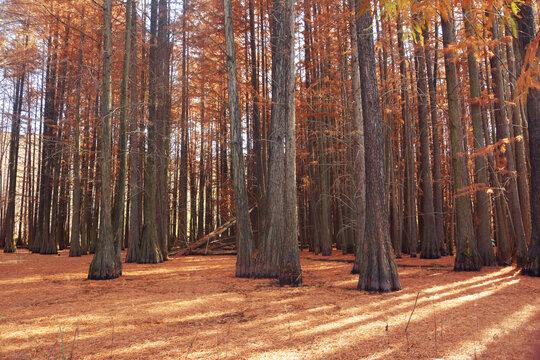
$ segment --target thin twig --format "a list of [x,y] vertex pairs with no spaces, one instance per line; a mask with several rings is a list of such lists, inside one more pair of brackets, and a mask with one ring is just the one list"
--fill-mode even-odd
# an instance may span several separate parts
[[405,331],[407,342],[407,351],[409,351],[410,347],[409,343],[408,328],[413,315],[416,308],[417,303],[420,293],[421,292],[418,292],[415,301],[414,306],[411,313],[406,326]]

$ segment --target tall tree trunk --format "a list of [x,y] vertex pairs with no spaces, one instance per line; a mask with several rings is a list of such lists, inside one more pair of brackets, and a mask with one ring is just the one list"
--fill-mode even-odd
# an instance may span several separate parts
[[364,128],[367,135],[365,139],[366,167],[366,190],[366,202],[370,207],[370,216],[366,218],[365,237],[363,243],[358,245],[362,247],[360,260],[358,290],[384,292],[401,290],[396,264],[393,258],[389,230],[386,201],[386,190],[384,168],[384,150],[382,132],[382,120],[376,72],[371,12],[369,8],[369,2],[357,0],[356,5],[356,11],[359,16],[356,23],[358,46]]
[[403,105],[402,110],[402,114],[404,123],[405,163],[405,199],[406,229],[405,233],[408,244],[411,257],[416,257],[418,238],[418,234],[416,194],[415,173],[414,138],[414,127],[412,122],[409,90],[409,86],[407,78],[407,62],[403,40],[403,36],[401,20],[401,15],[398,15],[398,45],[400,57],[401,93]]
[[282,98],[277,98],[278,102],[285,104],[285,113],[279,115],[284,116],[285,128],[285,152],[284,195],[284,232],[281,243],[281,250],[279,281],[280,285],[298,286],[302,284],[302,273],[298,250],[298,224],[297,201],[296,166],[296,135],[295,128],[296,122],[295,105],[295,94],[294,29],[295,15],[294,0],[286,0],[281,4],[279,12],[275,11],[276,16],[280,21],[276,21],[274,31],[279,34],[279,42],[276,47],[276,51],[283,54],[283,67],[279,75],[283,82],[284,92]]
[[[497,139],[505,141],[510,140],[505,146],[504,155],[501,150],[501,158],[506,160],[507,173],[503,176],[509,196],[509,203],[517,250],[516,254],[518,266],[522,266],[526,263],[527,247],[519,199],[519,195],[515,171],[516,171],[514,148],[511,137],[506,110],[504,86],[504,81],[502,71],[502,66],[500,45],[496,44],[492,50],[494,55],[490,59],[491,70],[493,83],[493,90],[496,100],[494,104],[494,111],[496,123],[497,135]],[[494,40],[499,40],[499,24],[498,19],[495,15],[492,20],[493,24],[492,29]]]
[[112,31],[111,27],[112,7],[112,0],[104,0],[103,29],[104,42],[103,51],[103,76],[101,105],[102,127],[101,181],[101,194],[100,231],[98,242],[96,245],[96,251],[89,268],[88,278],[94,280],[100,280],[116,278],[122,274],[121,262],[117,257],[121,256],[115,249],[111,221],[111,120],[111,68],[112,46]]
[[366,216],[366,185],[365,162],[364,131],[364,122],[362,116],[362,101],[359,60],[358,47],[358,32],[356,26],[356,8],[354,0],[349,0],[351,9],[351,55],[352,87],[353,125],[354,133],[353,148],[354,160],[353,165],[355,170],[353,182],[354,186],[353,199],[353,224],[355,224],[355,230],[353,234],[356,236],[355,243],[355,262],[351,273],[358,274],[360,270],[360,264],[362,245],[364,243]]
[[[527,258],[527,262],[523,269],[524,273],[531,276],[540,276],[540,91],[534,87],[529,90],[527,97],[527,108],[531,177],[532,229],[530,245]],[[540,47],[538,41],[535,41],[536,34],[533,8],[528,5],[522,5],[521,10],[521,17],[519,23],[519,38],[521,46],[527,55],[524,57],[526,66],[533,71],[533,76],[538,76],[539,72],[538,58],[540,57]]]
[[9,182],[7,206],[6,214],[4,220],[5,233],[4,253],[12,253],[16,252],[16,244],[14,240],[15,220],[15,205],[16,189],[17,175],[21,120],[23,94],[25,78],[25,72],[24,71],[17,77],[15,89],[15,94],[13,108],[11,132],[10,137],[9,160]]
[[131,29],[130,64],[131,68],[130,75],[130,106],[129,110],[130,124],[130,132],[129,141],[130,145],[129,158],[129,186],[130,200],[128,237],[129,241],[125,262],[137,262],[139,257],[141,228],[141,218],[140,214],[141,202],[140,176],[139,161],[139,126],[138,117],[137,64],[136,37],[137,31],[137,1],[130,0],[132,8],[131,15]]
[[[443,193],[441,167],[441,145],[439,137],[439,124],[437,112],[437,81],[438,61],[437,46],[438,42],[436,41],[433,59],[431,56],[431,52],[427,46],[425,49],[425,53],[428,82],[430,105],[430,113],[432,132],[433,168],[433,197],[437,238],[439,243],[441,255],[446,255],[452,251],[447,251],[445,237],[443,206]],[[424,36],[424,42],[428,41],[429,30],[427,24],[423,32]],[[438,26],[434,26],[435,38],[437,41],[438,31]]]
[[[81,251],[80,232],[81,208],[81,189],[80,166],[80,113],[82,86],[82,68],[84,56],[84,34],[81,34],[79,45],[79,52],[77,82],[77,86],[76,87],[78,91],[76,103],[75,116],[75,121],[73,134],[75,143],[73,149],[73,217],[71,229],[70,246],[69,257],[78,257],[82,255]],[[81,16],[84,20],[84,9]]]
[[226,51],[226,58],[228,78],[228,93],[229,113],[231,125],[232,176],[233,175],[235,205],[237,222],[236,223],[237,230],[236,233],[237,253],[236,272],[236,277],[249,277],[251,273],[253,253],[253,236],[250,223],[244,165],[241,122],[238,93],[236,59],[233,24],[232,5],[231,0],[223,0],[224,10],[224,20]]
[[152,0],[151,5],[150,33],[151,39],[151,45],[149,55],[149,61],[150,69],[149,78],[148,133],[148,150],[146,156],[146,160],[144,182],[144,222],[141,243],[140,255],[137,261],[139,263],[159,263],[163,261],[162,253],[159,246],[157,217],[156,213],[157,205],[157,179],[156,175],[158,170],[157,162],[159,157],[157,145],[157,88],[158,75],[157,40],[158,0]]
[[132,7],[131,0],[127,0],[126,5],[126,11],[125,20],[126,22],[124,48],[123,69],[121,84],[120,106],[119,127],[119,139],[118,148],[119,166],[118,175],[116,181],[112,223],[114,244],[115,249],[118,253],[116,259],[120,260],[121,247],[124,239],[123,233],[124,225],[126,176],[127,172],[127,132],[126,119],[128,111],[128,89],[130,72],[131,44],[131,23]]
[[[432,259],[441,257],[440,246],[437,237],[434,210],[433,194],[431,170],[430,143],[429,145],[428,98],[427,99],[428,90],[426,83],[426,71],[424,51],[420,43],[415,43],[415,61],[417,88],[418,108],[420,139],[420,155],[421,163],[420,176],[422,195],[422,208],[423,212],[422,219],[422,240],[421,257]],[[422,35],[418,31],[415,36],[419,39]]]
[[188,5],[188,0],[183,1],[182,28],[182,68],[181,72],[182,77],[181,114],[181,119],[180,123],[181,129],[181,157],[180,161],[179,202],[178,235],[180,244],[186,244],[188,240],[187,233],[187,203],[188,197],[187,193],[188,185],[188,143],[189,139],[188,130],[188,121],[187,121],[189,110],[188,80],[187,73],[188,53],[187,34],[186,21]]
[[481,269],[482,262],[478,253],[472,218],[472,207],[469,192],[469,181],[466,157],[464,150],[462,126],[459,101],[459,89],[456,65],[454,57],[454,51],[449,49],[456,43],[453,21],[448,12],[441,16],[443,35],[443,44],[446,50],[445,57],[446,82],[448,98],[448,122],[452,151],[452,162],[454,173],[454,186],[455,206],[453,210],[456,216],[457,238],[456,242],[457,248],[454,270],[459,271],[477,271]]
[[[291,7],[291,0],[278,0],[273,3],[272,19],[272,94],[271,119],[269,139],[268,184],[267,188],[265,226],[262,238],[259,247],[253,276],[259,278],[280,278],[280,268],[281,252],[285,243],[282,238],[286,235],[284,232],[285,216],[284,212],[285,144],[287,137],[287,120],[290,115],[290,99],[291,55],[291,47],[294,41],[289,22]],[[288,275],[284,273],[283,281],[291,281]],[[291,275],[293,269],[289,269]]]
[[[495,266],[495,256],[491,242],[490,220],[489,209],[489,197],[487,191],[489,185],[488,180],[486,166],[486,159],[484,154],[479,153],[485,146],[481,109],[481,96],[478,69],[474,48],[471,45],[468,50],[468,64],[470,96],[470,107],[473,130],[474,148],[476,152],[474,159],[475,167],[475,174],[474,178],[476,187],[475,193],[476,197],[474,214],[475,218],[476,235],[478,243],[478,252],[484,266]],[[473,36],[472,12],[468,9],[463,9],[466,33],[469,38]]]
[[262,232],[262,221],[264,205],[263,203],[265,196],[265,184],[263,163],[261,141],[261,119],[259,105],[260,100],[259,95],[259,76],[257,68],[256,38],[255,33],[255,20],[253,0],[248,0],[249,8],[250,38],[251,66],[251,82],[253,94],[253,147],[255,159],[256,197],[256,201],[255,218],[257,222],[256,226],[255,245],[258,245],[260,235]]

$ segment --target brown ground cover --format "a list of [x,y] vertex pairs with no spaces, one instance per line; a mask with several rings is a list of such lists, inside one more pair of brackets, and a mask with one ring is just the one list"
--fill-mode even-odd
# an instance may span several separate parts
[[[70,259],[65,251],[58,256],[41,256],[21,250],[16,254],[0,254],[0,359],[62,359],[61,326],[67,359],[76,333],[73,359],[446,359],[539,359],[540,354],[534,352],[540,341],[540,279],[521,276],[515,268],[485,268],[479,273],[452,272],[453,258],[426,260],[405,258],[398,260],[403,291],[387,294],[371,294],[356,291],[357,276],[349,274],[351,263],[317,260],[324,258],[302,251],[301,257],[305,286],[298,288],[280,288],[274,280],[235,279],[234,274],[235,257],[229,256],[211,256],[178,257],[159,265],[124,264],[124,277],[109,281],[85,281],[91,256]],[[352,256],[343,256],[336,253],[329,260],[351,260]],[[411,318],[417,296],[416,308]]]

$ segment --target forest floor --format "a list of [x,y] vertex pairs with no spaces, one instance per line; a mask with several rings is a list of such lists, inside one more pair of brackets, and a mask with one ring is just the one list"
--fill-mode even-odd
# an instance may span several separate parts
[[73,344],[73,359],[540,359],[540,279],[523,276],[513,267],[484,268],[479,272],[453,272],[453,257],[431,260],[405,258],[398,260],[402,291],[386,294],[370,294],[356,290],[357,276],[350,274],[352,256],[335,255],[324,258],[305,251],[301,253],[304,286],[299,288],[279,287],[275,280],[238,279],[234,277],[235,256],[202,256],[178,257],[159,265],[124,264],[123,277],[107,281],[87,281],[86,277],[91,257],[69,258],[66,250],[58,256],[43,256],[20,250],[17,254],[0,254],[0,359],[62,359],[62,346],[69,360]]

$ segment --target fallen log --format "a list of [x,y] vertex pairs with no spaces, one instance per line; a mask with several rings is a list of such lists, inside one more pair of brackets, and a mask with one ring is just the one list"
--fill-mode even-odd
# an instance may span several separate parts
[[[203,246],[207,246],[211,240],[215,238],[220,235],[226,231],[232,226],[236,224],[236,218],[233,218],[223,224],[212,232],[206,235],[200,239],[190,244],[185,248],[181,249],[174,254],[171,254],[171,256],[177,255],[184,256],[191,254],[194,250],[199,248]],[[250,214],[254,207],[249,210]]]

